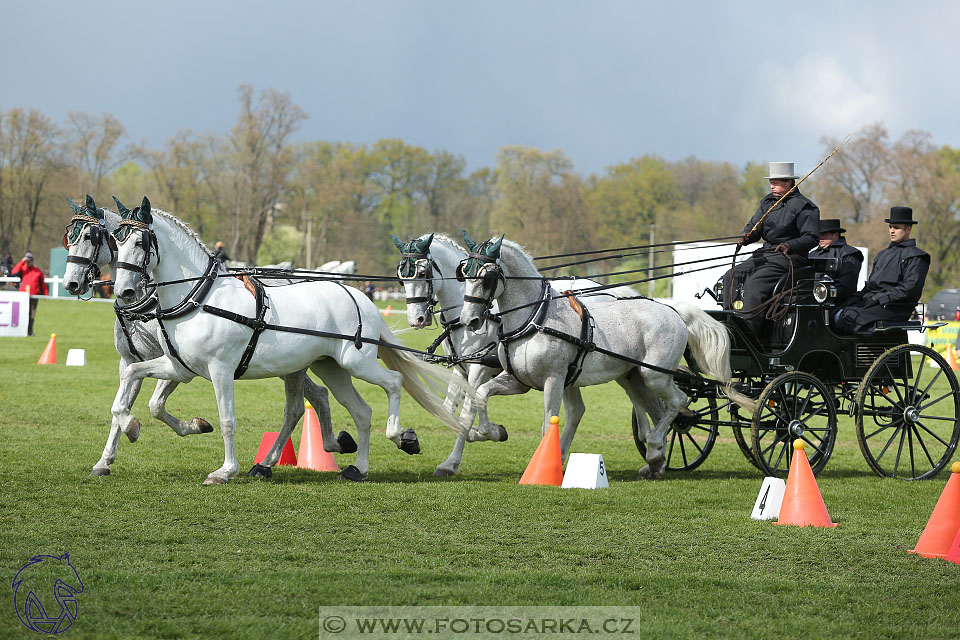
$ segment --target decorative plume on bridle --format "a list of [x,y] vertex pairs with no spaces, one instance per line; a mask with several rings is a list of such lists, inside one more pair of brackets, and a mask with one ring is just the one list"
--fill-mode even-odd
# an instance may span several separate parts
[[131,210],[124,206],[114,195],[114,200],[117,205],[122,218],[118,228],[112,234],[121,242],[125,241],[131,232],[135,229],[144,229],[152,231],[153,217],[151,213],[151,206],[148,199],[145,195],[140,205]]

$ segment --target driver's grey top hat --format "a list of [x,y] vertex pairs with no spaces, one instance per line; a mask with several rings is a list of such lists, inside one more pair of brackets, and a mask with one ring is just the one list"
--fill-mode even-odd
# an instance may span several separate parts
[[764,177],[767,179],[773,179],[790,180],[799,178],[799,176],[795,174],[794,163],[792,162],[769,162],[769,171],[770,175]]

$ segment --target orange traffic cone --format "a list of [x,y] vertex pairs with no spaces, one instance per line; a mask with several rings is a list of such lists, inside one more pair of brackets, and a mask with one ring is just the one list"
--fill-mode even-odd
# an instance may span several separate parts
[[951,475],[915,548],[909,551],[925,557],[934,557],[945,558],[948,554],[960,529],[960,462],[954,462],[951,468]]
[[945,558],[947,560],[956,564],[960,564],[960,530],[959,530],[953,541]]
[[782,525],[829,527],[837,527],[830,518],[808,460],[804,452],[804,442],[797,439],[794,443],[794,452],[786,484],[784,496],[778,520],[773,524]]
[[391,315],[392,309],[392,305],[388,304],[385,309],[383,313],[383,315],[388,317]]
[[559,419],[556,415],[550,418],[550,426],[527,466],[518,484],[561,486],[563,474],[559,433]]
[[956,351],[950,343],[947,346],[948,363],[952,370],[956,371],[960,370],[960,366],[958,366],[956,355]]
[[57,364],[56,337],[56,333],[52,334],[41,356],[38,361],[38,364]]
[[[264,432],[255,460],[255,465],[263,461],[279,435],[277,432]],[[297,461],[292,441],[289,437],[275,466],[288,465],[296,466]]]
[[308,401],[305,405],[306,412],[304,416],[302,432],[297,460],[297,467],[320,471],[341,471],[331,452],[324,451],[321,431],[317,415]]

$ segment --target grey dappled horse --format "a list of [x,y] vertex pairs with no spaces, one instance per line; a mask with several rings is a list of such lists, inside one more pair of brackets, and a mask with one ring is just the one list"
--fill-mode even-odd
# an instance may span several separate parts
[[[666,371],[660,371],[579,347],[573,342],[549,333],[581,338],[586,322],[567,298],[559,298],[536,269],[532,259],[519,245],[503,238],[476,243],[463,233],[471,253],[458,272],[467,281],[460,322],[474,330],[482,330],[490,304],[496,299],[501,313],[501,341],[497,351],[505,371],[477,389],[480,402],[494,395],[522,394],[534,388],[544,391],[544,413],[542,430],[545,434],[551,416],[559,414],[562,398],[566,420],[560,442],[564,460],[585,409],[579,387],[615,381],[627,392],[647,443],[646,466],[640,470],[640,478],[661,477],[665,468],[665,440],[668,429],[687,399],[676,385],[670,372],[676,369],[687,345],[703,373],[725,383],[728,395],[737,402],[750,402],[730,387],[730,340],[724,326],[690,304],[678,310],[646,298],[622,299],[590,299],[586,306],[595,326],[591,340],[597,347]],[[579,374],[570,382],[571,364],[581,367]],[[645,413],[653,419],[654,428],[648,431]]]

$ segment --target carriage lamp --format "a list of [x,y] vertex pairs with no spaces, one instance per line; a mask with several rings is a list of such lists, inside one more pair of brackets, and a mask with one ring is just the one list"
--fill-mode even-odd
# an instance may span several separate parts
[[821,304],[832,298],[835,298],[837,294],[837,290],[835,286],[833,286],[831,279],[825,277],[825,279],[816,283],[813,288],[813,294],[815,301]]
[[723,291],[723,280],[721,277],[715,284],[713,288],[713,292],[718,300],[722,299]]

